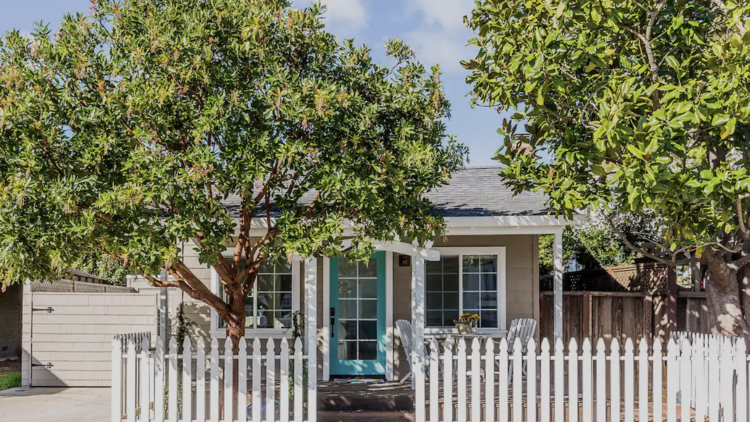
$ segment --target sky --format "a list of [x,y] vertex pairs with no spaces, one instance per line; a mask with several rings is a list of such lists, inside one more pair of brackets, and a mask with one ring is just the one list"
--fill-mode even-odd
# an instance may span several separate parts
[[[495,132],[500,127],[503,116],[493,110],[479,107],[471,109],[469,93],[471,87],[464,81],[468,73],[460,65],[460,61],[475,58],[475,50],[465,44],[474,34],[463,25],[463,17],[472,11],[474,0],[323,0],[328,7],[325,19],[327,30],[341,38],[354,38],[357,44],[365,44],[373,50],[373,57],[383,64],[393,64],[392,60],[385,56],[385,44],[389,39],[400,38],[414,49],[420,62],[429,67],[440,63],[447,97],[452,102],[452,118],[446,122],[449,134],[454,135],[470,148],[469,165],[496,165],[492,158],[502,143],[502,137]],[[50,24],[51,29],[56,29],[65,12],[87,12],[91,0],[0,0],[0,34],[15,28],[28,34],[32,32],[35,22],[42,21]],[[293,0],[296,7],[305,7],[318,0]]]

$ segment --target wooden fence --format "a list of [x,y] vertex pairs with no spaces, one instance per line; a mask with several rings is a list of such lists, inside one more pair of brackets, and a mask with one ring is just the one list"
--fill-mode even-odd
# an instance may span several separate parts
[[[644,292],[572,292],[563,292],[563,340],[567,343],[572,339],[591,338],[594,342],[600,338],[609,341],[616,338],[622,342],[629,338],[659,339],[665,345],[669,337],[669,325],[667,319],[667,294],[663,292],[648,293]],[[677,330],[701,333],[710,333],[708,313],[705,292],[679,292],[677,296]],[[542,292],[540,296],[540,338],[554,339],[554,300],[552,292]]]

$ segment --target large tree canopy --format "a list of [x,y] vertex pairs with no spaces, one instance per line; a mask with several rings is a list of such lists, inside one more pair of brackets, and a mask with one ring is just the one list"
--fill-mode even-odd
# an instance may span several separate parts
[[[350,41],[340,43],[321,23],[322,8],[293,9],[288,0],[101,0],[93,4],[89,15],[67,15],[55,35],[40,26],[30,40],[13,31],[0,41],[0,277],[2,284],[55,277],[90,251],[99,251],[158,285],[174,286],[214,307],[227,322],[229,334],[236,339],[244,333],[244,303],[262,263],[268,259],[328,255],[341,252],[344,222],[352,227],[354,257],[368,256],[372,239],[387,240],[399,237],[423,241],[442,232],[442,221],[422,194],[447,182],[451,172],[462,166],[465,148],[447,136],[443,119],[450,114],[437,67],[429,71],[414,60],[414,53],[399,41],[388,42],[387,52],[394,60],[388,67],[374,63],[369,50]],[[182,263],[179,241],[193,240],[201,261],[217,270],[228,304],[211,291]],[[163,282],[151,276],[165,267],[175,280]],[[230,260],[221,259],[229,243],[235,247]],[[263,234],[251,237],[251,226],[264,228]],[[231,209],[224,205],[232,197],[237,206]]]
[[[480,0],[467,22],[478,36],[470,42],[480,48],[476,58],[462,64],[473,71],[470,77],[475,102],[502,110],[518,110],[501,128],[508,135],[496,158],[506,165],[502,175],[516,190],[543,189],[553,210],[569,217],[576,209],[602,206],[614,212],[652,212],[658,219],[657,233],[665,249],[674,254],[693,252],[710,269],[709,302],[716,328],[728,334],[749,334],[746,318],[750,318],[750,275],[746,268],[750,260],[750,231],[747,227],[750,187],[748,152],[750,113],[750,35],[747,31],[750,2],[642,0],[561,1],[535,0]],[[528,149],[522,150],[511,141],[521,123],[530,134]]]

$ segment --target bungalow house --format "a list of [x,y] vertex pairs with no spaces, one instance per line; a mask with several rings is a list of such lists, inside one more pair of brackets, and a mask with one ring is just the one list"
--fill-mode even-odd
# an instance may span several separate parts
[[[306,260],[296,256],[289,265],[263,267],[253,293],[246,301],[247,338],[274,339],[291,336],[292,316],[297,311],[304,313],[308,326],[317,326],[316,337],[309,336],[307,345],[317,345],[317,379],[324,380],[340,377],[366,376],[399,379],[410,371],[395,324],[397,320],[411,320],[415,338],[446,336],[456,332],[453,320],[464,312],[481,316],[478,331],[491,337],[502,337],[514,318],[539,318],[538,236],[545,234],[555,234],[556,282],[555,327],[558,338],[562,333],[562,231],[571,221],[550,216],[540,194],[526,193],[514,196],[498,176],[498,167],[470,167],[453,174],[450,184],[427,194],[447,221],[447,234],[423,247],[401,242],[380,243],[368,263],[352,263],[343,258],[325,258]],[[197,322],[202,335],[221,339],[226,337],[223,321],[209,308],[173,290],[170,295],[172,313],[178,303],[183,303],[190,318]],[[213,269],[201,264],[191,245],[182,245],[185,263],[214,291],[219,291],[219,280]],[[258,219],[250,235],[264,233],[264,219]],[[230,200],[227,207],[239,204]],[[134,279],[131,286],[139,287]]]

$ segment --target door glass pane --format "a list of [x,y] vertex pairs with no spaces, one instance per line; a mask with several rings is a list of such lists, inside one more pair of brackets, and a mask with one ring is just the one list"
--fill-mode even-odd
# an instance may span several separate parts
[[350,262],[343,258],[339,258],[338,262],[339,264],[339,277],[357,277],[357,267],[356,262]]
[[339,340],[357,340],[357,321],[343,321],[339,320]]
[[464,274],[463,277],[464,283],[463,285],[464,291],[478,291],[480,288],[480,274]]
[[360,300],[359,317],[361,319],[377,319],[377,300]]
[[368,279],[364,280],[359,280],[359,298],[377,298],[377,279]]
[[345,280],[347,279],[341,280],[340,278],[339,283],[339,298],[357,298],[357,280]]
[[338,305],[339,318],[344,319],[357,319],[357,300],[339,300]]
[[359,343],[359,360],[377,360],[377,341],[363,341]]
[[357,360],[357,341],[339,341],[339,360]]
[[373,258],[370,258],[369,261],[363,262],[359,262],[358,265],[359,272],[358,277],[377,277],[377,260]]
[[[463,305],[464,309],[480,309],[480,292],[467,292],[469,293],[464,293],[463,298]],[[464,311],[467,312],[469,311]]]
[[359,340],[377,340],[377,321],[359,321]]

